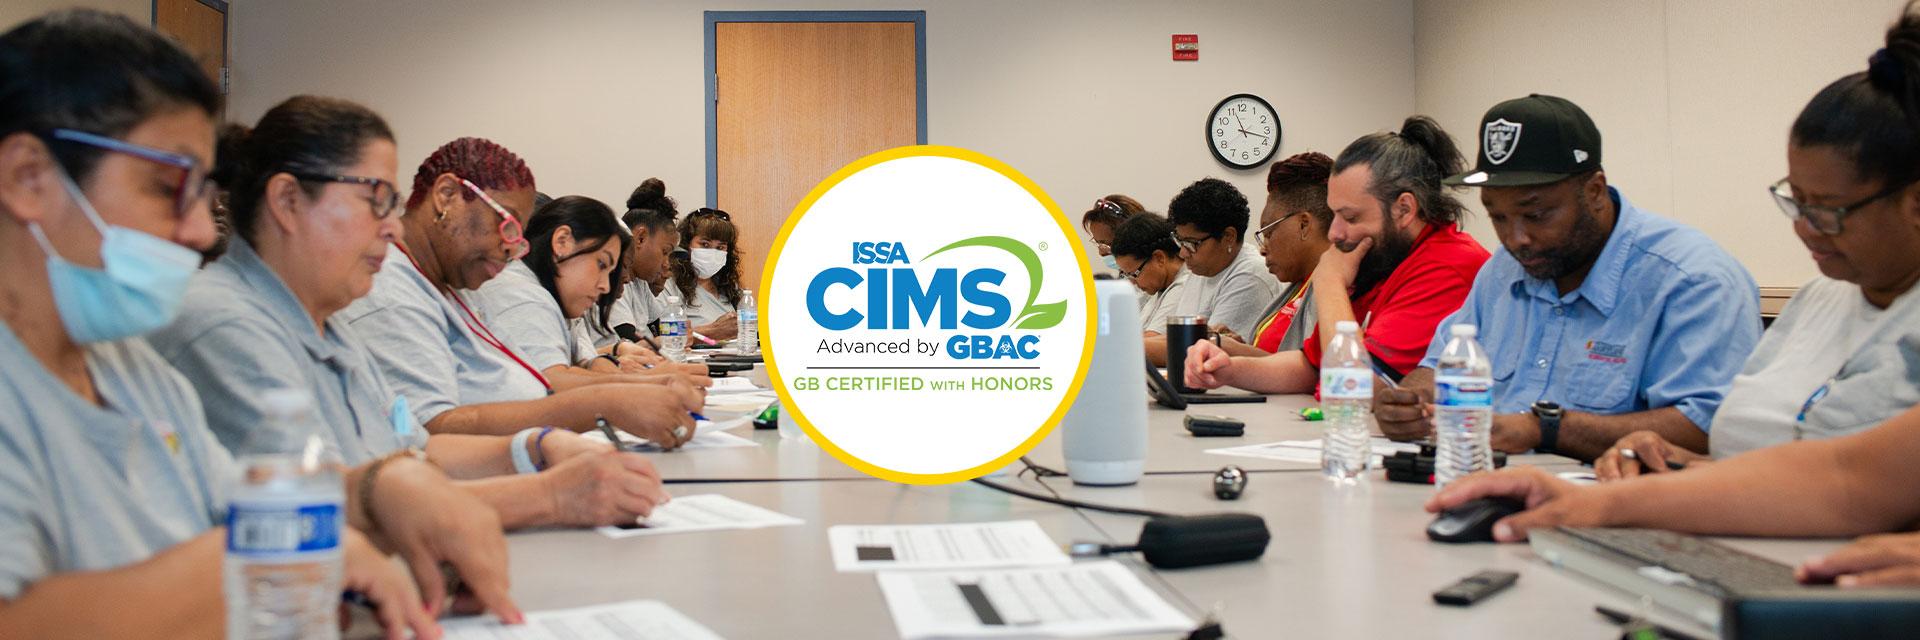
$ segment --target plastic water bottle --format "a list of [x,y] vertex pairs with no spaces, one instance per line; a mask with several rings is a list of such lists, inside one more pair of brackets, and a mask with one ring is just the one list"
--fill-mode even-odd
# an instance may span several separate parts
[[736,309],[737,325],[735,344],[737,353],[744,355],[758,352],[757,319],[757,306],[753,290],[743,290],[740,302]]
[[311,638],[338,639],[343,566],[341,540],[344,524],[344,488],[338,468],[311,431],[316,424],[311,397],[302,391],[275,390],[263,397],[269,423],[262,432],[306,437],[276,437],[273,443],[250,441],[250,450],[263,452],[243,456],[240,461],[242,473],[229,506],[224,571],[224,588],[227,616],[227,637],[241,640]]
[[1369,357],[1358,336],[1358,323],[1343,320],[1336,325],[1336,333],[1322,361],[1320,394],[1324,426],[1322,446],[1322,470],[1325,477],[1332,480],[1353,481],[1366,470],[1371,460],[1370,432],[1373,373]]
[[1492,470],[1490,432],[1492,421],[1492,382],[1490,362],[1484,350],[1476,340],[1477,330],[1473,325],[1457,324],[1450,328],[1451,337],[1437,362],[1435,409],[1436,485],[1441,486],[1472,473]]
[[691,334],[691,327],[679,297],[669,290],[665,295],[663,302],[665,312],[659,322],[661,347],[663,351],[662,355],[674,362],[684,362],[686,357],[688,340]]

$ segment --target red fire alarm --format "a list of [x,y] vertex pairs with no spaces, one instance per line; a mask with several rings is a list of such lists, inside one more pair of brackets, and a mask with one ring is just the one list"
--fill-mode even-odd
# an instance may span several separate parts
[[1172,59],[1176,61],[1198,61],[1199,55],[1198,34],[1173,34],[1172,39]]

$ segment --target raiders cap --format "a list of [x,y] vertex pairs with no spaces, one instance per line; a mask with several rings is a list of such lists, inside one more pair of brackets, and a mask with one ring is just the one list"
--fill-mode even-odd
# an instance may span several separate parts
[[1483,117],[1480,133],[1480,152],[1473,170],[1446,179],[1444,184],[1458,186],[1522,186],[1548,183],[1599,168],[1601,161],[1601,136],[1590,117],[1574,103],[1559,97],[1535,94],[1497,104]]

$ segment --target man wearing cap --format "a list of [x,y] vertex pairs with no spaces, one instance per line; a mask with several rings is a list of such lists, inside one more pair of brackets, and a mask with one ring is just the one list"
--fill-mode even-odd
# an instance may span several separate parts
[[1701,232],[1636,207],[1605,181],[1599,132],[1585,112],[1565,99],[1537,94],[1496,104],[1483,118],[1480,152],[1475,169],[1449,178],[1446,183],[1477,187],[1502,246],[1480,271],[1462,308],[1441,323],[1422,363],[1398,388],[1375,385],[1374,414],[1384,433],[1398,440],[1429,435],[1434,367],[1455,323],[1475,325],[1493,366],[1494,394],[1493,448],[1507,452],[1542,451],[1590,461],[1625,434],[1651,430],[1681,447],[1705,452],[1707,428],[1727,388],[1761,335],[1756,284],[1739,263]]

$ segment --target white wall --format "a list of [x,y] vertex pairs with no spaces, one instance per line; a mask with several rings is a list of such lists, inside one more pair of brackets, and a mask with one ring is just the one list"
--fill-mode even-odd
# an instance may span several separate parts
[[[1112,192],[1128,193],[1158,210],[1185,184],[1209,174],[1233,180],[1257,204],[1264,195],[1264,170],[1234,173],[1211,159],[1200,128],[1214,103],[1233,92],[1254,92],[1274,103],[1286,128],[1280,156],[1311,149],[1333,154],[1359,133],[1391,127],[1414,107],[1412,0],[1237,2],[948,2],[916,4],[873,0],[786,2],[415,0],[277,0],[241,3],[232,8],[233,117],[248,122],[285,97],[306,91],[354,99],[383,112],[397,130],[403,181],[432,148],[462,134],[492,137],[527,158],[547,193],[584,193],[618,204],[643,177],[660,176],[683,205],[705,202],[702,10],[926,9],[929,143],[967,146],[1009,162],[1047,190],[1075,222],[1096,197]],[[1170,34],[1200,33],[1200,62],[1170,61]]]
[[[1763,188],[1785,175],[1785,144],[1790,123],[1815,92],[1842,75],[1865,69],[1867,56],[1882,45],[1884,31],[1898,13],[1904,0],[1780,0],[1758,3],[1735,0],[1417,0],[1415,7],[1416,108],[1439,119],[1469,154],[1476,153],[1478,119],[1495,102],[1536,92],[1564,96],[1585,108],[1603,131],[1604,164],[1611,181],[1637,204],[1698,227],[1716,239],[1747,266],[1761,286],[1797,287],[1818,272]],[[1491,247],[1497,240],[1478,212],[1467,228]],[[1478,195],[1467,192],[1477,212]]]

